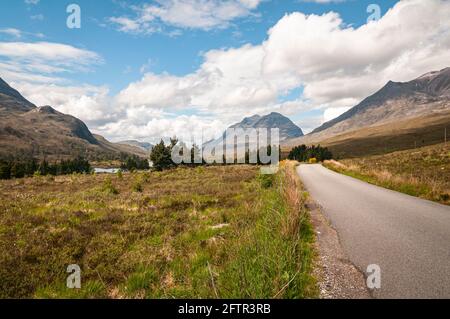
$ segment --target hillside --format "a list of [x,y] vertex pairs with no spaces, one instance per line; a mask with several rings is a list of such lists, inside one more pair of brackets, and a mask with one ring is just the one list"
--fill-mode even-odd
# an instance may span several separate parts
[[0,78],[0,158],[13,158],[22,157],[27,158],[31,157],[52,159],[60,159],[78,156],[84,156],[91,159],[111,159],[118,158],[122,152],[145,156],[145,152],[138,148],[130,146],[125,146],[108,142],[102,137],[93,135],[85,124],[80,120],[72,116],[61,113],[50,106],[38,107],[28,101],[16,90],[11,87]]
[[404,83],[390,82],[380,90],[337,118],[324,124],[306,136],[289,140],[284,143],[285,148],[301,144],[320,144],[332,147],[341,156],[358,156],[366,154],[379,154],[397,150],[443,142],[445,129],[450,130],[450,67],[440,71],[428,73],[412,81]]
[[371,96],[367,98],[344,114],[314,130],[311,135],[319,134],[322,136],[328,136],[376,124],[380,124],[406,118],[411,118],[423,115],[427,115],[431,112],[435,113],[450,109],[450,67],[437,72],[431,72],[409,82],[403,83],[394,82],[390,81],[380,90]]

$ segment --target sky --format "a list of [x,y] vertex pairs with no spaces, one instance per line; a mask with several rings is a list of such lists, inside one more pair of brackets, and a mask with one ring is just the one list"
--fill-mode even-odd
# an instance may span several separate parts
[[200,130],[206,139],[218,136],[229,126],[248,116],[279,112],[287,116],[307,132],[336,117],[379,89],[389,81],[409,81],[427,72],[449,67],[450,47],[450,0],[147,0],[7,0],[0,2],[0,76],[37,106],[50,105],[60,111],[81,118],[94,133],[100,134],[113,141],[128,139],[153,142],[168,136],[185,136]]

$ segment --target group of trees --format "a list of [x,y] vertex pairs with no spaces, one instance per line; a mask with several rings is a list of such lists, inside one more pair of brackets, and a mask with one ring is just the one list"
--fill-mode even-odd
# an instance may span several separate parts
[[136,155],[131,155],[122,159],[121,169],[124,170],[132,171],[137,170],[147,170],[150,168],[149,164],[148,159],[142,158]]
[[64,160],[54,163],[50,163],[45,160],[40,162],[36,159],[24,160],[0,160],[0,179],[23,178],[23,177],[32,176],[36,174],[41,175],[62,175],[76,173],[91,173],[91,167],[88,161],[83,158],[79,157],[71,160]]
[[296,160],[300,162],[304,162],[314,158],[318,161],[322,161],[329,160],[333,158],[331,151],[327,148],[319,146],[314,146],[309,147],[305,145],[301,145],[293,148],[289,154],[288,159],[292,160]]
[[[172,152],[178,143],[178,139],[171,139],[167,146],[162,139],[161,142],[154,146],[150,155],[150,159],[153,164],[153,169],[160,171],[178,166],[178,165],[189,166],[194,166],[207,165],[207,163],[203,157],[201,148],[195,144],[190,147],[184,148],[190,151],[190,163],[184,162],[180,164],[174,163],[172,159]],[[259,152],[251,153],[247,150],[245,153],[245,159],[243,158],[238,160],[237,158],[231,159],[223,155],[221,163],[212,162],[215,165],[223,165],[241,163],[244,159],[245,164],[264,165],[260,159]],[[261,148],[261,151],[269,157],[272,155],[272,146],[270,145],[266,148]],[[181,147],[179,156],[183,156],[183,149]],[[278,154],[282,154],[280,150]]]

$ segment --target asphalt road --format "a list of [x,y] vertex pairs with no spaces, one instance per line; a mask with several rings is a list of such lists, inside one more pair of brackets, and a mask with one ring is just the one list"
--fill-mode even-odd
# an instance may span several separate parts
[[314,200],[322,207],[322,211],[337,231],[344,250],[351,262],[365,274],[368,266],[374,264],[379,265],[381,269],[381,288],[373,291],[374,298],[450,298],[450,207],[417,198],[375,186],[331,171],[320,165],[299,165],[298,172],[304,184]]

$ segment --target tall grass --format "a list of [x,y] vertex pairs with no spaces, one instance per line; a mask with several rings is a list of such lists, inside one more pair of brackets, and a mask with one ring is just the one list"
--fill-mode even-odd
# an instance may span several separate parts
[[[311,273],[312,269],[314,254],[313,246],[314,236],[305,205],[305,199],[301,192],[301,186],[292,162],[287,162],[282,167],[279,173],[272,177],[273,183],[271,188],[263,187],[260,193],[259,204],[255,209],[253,220],[248,221],[249,225],[236,235],[236,239],[227,251],[230,261],[218,279],[220,297],[233,298],[308,298],[317,296],[315,280]],[[267,186],[267,176],[263,180],[262,186]]]

